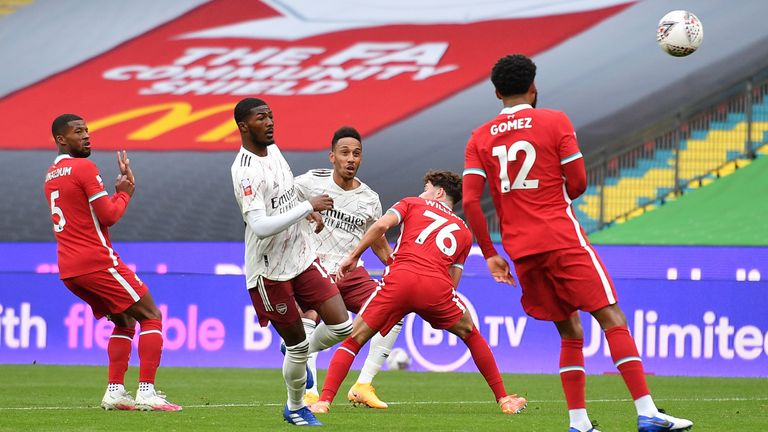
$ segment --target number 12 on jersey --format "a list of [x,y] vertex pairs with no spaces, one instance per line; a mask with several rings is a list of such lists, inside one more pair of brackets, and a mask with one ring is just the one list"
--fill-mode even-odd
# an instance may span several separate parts
[[[500,170],[499,175],[502,193],[508,192],[512,189],[538,189],[539,179],[528,179],[527,176],[534,164],[536,159],[536,150],[530,142],[522,140],[514,143],[507,149],[505,145],[496,146],[492,148],[492,154],[499,159]],[[525,152],[521,167],[510,188],[510,182],[508,172],[509,163],[517,160],[517,154],[521,151]]]

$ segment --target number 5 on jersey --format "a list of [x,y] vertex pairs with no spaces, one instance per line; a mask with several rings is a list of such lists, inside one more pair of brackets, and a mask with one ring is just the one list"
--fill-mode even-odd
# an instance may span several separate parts
[[[456,252],[457,246],[457,242],[455,236],[451,233],[460,229],[460,227],[455,223],[451,223],[451,224],[444,226],[438,233],[435,239],[438,249],[447,256],[451,256]],[[429,210],[426,210],[423,215],[435,221],[426,227],[418,236],[415,241],[418,244],[423,244],[431,233],[448,221],[449,220]],[[447,240],[448,245],[445,244]]]
[[66,223],[65,217],[61,208],[56,206],[55,201],[59,198],[60,192],[57,190],[51,192],[50,197],[51,212],[52,216],[58,215],[59,219],[58,223],[54,222],[53,228],[55,232],[62,232]]
[[[499,159],[500,171],[499,175],[501,184],[501,192],[504,193],[508,192],[512,189],[534,189],[538,188],[539,179],[527,179],[526,177],[533,166],[536,158],[536,150],[530,142],[521,140],[514,143],[508,149],[503,145],[497,146],[492,148],[492,154]],[[517,160],[517,155],[520,150],[525,153],[522,165],[510,189],[510,182],[508,172],[508,163]]]

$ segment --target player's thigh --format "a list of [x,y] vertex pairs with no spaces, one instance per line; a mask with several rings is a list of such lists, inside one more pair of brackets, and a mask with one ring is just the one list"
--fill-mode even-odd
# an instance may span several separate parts
[[569,303],[575,305],[578,309],[591,312],[604,308],[617,302],[616,292],[613,283],[600,259],[591,247],[591,246],[558,250],[553,252],[555,259],[550,271],[557,286],[559,295]]
[[455,327],[462,319],[465,315],[467,311],[466,307],[456,293],[451,284],[444,281],[422,276],[419,276],[417,280],[418,285],[416,285],[412,294],[415,299],[414,311],[435,329],[450,329]]
[[379,283],[371,278],[367,271],[364,267],[358,267],[343,278],[335,281],[342,297],[347,310],[357,314],[370,296],[375,292],[379,285]]
[[578,308],[562,298],[558,292],[558,287],[555,283],[550,272],[551,261],[550,252],[519,258],[514,261],[515,269],[522,291],[521,303],[526,313],[536,319],[550,321],[561,321],[566,319]]
[[100,318],[106,315],[122,313],[128,309],[137,302],[147,293],[147,287],[135,274],[132,270],[120,262],[118,266],[109,268],[63,280],[63,282],[68,289],[91,306],[95,317]]
[[315,260],[301,273],[291,280],[291,282],[296,300],[303,310],[315,310],[319,312],[319,307],[323,302],[340,293],[332,279],[330,275],[320,263],[319,260]]
[[359,311],[358,318],[364,321],[368,327],[379,332],[385,336],[406,314],[411,312],[410,301],[407,290],[407,286],[404,286],[395,279],[386,280],[386,277],[382,284],[376,288],[374,292],[364,304]]
[[257,280],[256,286],[248,290],[253,306],[257,314],[259,320],[259,324],[265,328],[270,321],[276,328],[285,327],[291,327],[297,322],[301,323],[300,311],[294,297],[293,286],[291,281],[273,281],[260,276]]

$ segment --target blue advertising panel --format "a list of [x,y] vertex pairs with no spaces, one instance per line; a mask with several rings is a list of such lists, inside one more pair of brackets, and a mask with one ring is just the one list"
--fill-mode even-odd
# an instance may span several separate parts
[[[768,278],[768,248],[753,247],[691,246],[612,246],[594,246],[612,277],[616,279],[716,280],[757,281]],[[242,242],[154,243],[131,242],[127,243],[115,243],[115,249],[126,263],[140,273],[241,274],[244,260],[244,246]],[[0,243],[0,256],[14,258],[0,260],[0,272],[58,273],[55,243]],[[485,275],[487,270],[478,247],[474,247],[465,266],[465,275]],[[374,274],[381,274],[383,266],[369,249],[363,256],[366,268]],[[497,244],[497,249],[502,253],[502,248]]]
[[[767,377],[768,370],[768,283],[760,282],[624,279],[616,281],[619,297],[649,373],[664,375]],[[162,361],[165,366],[280,367],[279,337],[272,329],[259,326],[245,289],[243,277],[234,275],[174,274],[142,274],[164,316],[165,350]],[[0,363],[82,364],[106,365],[106,346],[111,330],[111,322],[94,320],[89,307],[69,292],[54,274],[0,273]],[[527,317],[521,309],[519,288],[498,284],[486,275],[469,275],[462,280],[459,289],[481,332],[489,343],[503,372],[554,373],[558,368],[559,341],[553,325]],[[397,345],[410,352],[413,370],[456,371],[474,371],[475,367],[461,341],[442,331],[436,331],[417,317],[409,315]],[[595,322],[584,315],[586,372],[596,374],[615,371],[601,332]],[[325,368],[331,356],[330,352],[319,355],[318,367]],[[361,354],[355,365],[360,367],[364,358]]]

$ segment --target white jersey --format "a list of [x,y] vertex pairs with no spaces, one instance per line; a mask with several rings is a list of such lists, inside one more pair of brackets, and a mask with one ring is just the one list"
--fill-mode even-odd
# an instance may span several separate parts
[[322,264],[329,272],[333,273],[337,271],[339,264],[357,245],[366,231],[382,214],[382,208],[378,194],[361,181],[360,186],[352,190],[347,191],[339,187],[333,179],[333,171],[329,169],[316,169],[299,176],[295,180],[296,189],[300,199],[305,200],[317,195],[326,194],[330,196],[334,202],[333,208],[322,212],[325,227],[319,234],[313,235],[313,245]]
[[316,257],[311,246],[311,237],[312,230],[308,222],[303,218],[283,231],[263,239],[259,239],[248,224],[245,214],[249,211],[263,209],[267,217],[282,214],[299,204],[294,186],[294,178],[289,166],[276,145],[268,145],[267,156],[261,157],[241,147],[232,165],[231,170],[235,196],[245,223],[245,267],[247,286],[251,288],[256,286],[258,276],[263,276],[270,280],[283,281],[292,279],[309,267]]

